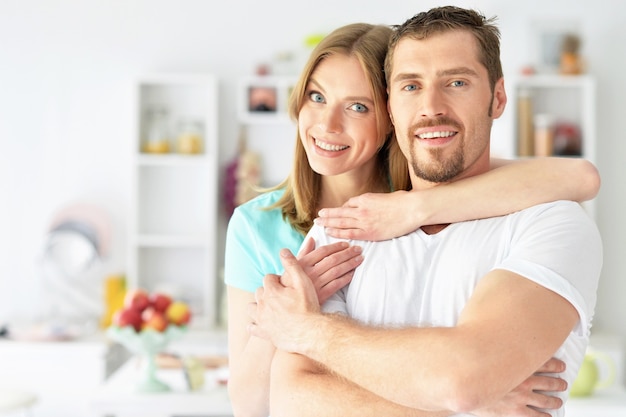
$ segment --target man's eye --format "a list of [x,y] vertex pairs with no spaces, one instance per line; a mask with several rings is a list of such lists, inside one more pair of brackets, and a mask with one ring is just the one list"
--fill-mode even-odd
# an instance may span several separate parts
[[417,90],[417,86],[413,84],[409,84],[411,85],[406,85],[404,88],[404,90],[409,91],[413,91]]
[[457,87],[465,86],[467,84],[463,81],[456,80],[458,81],[453,81],[451,84],[452,86]]
[[319,93],[315,92],[313,92],[309,94],[309,97],[312,101],[320,103],[324,103],[325,101],[324,97]]
[[360,103],[354,103],[350,108],[355,111],[361,113],[369,112],[368,111],[369,109],[364,105]]

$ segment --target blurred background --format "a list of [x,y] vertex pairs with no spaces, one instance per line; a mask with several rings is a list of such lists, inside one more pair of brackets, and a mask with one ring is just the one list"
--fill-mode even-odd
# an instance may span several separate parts
[[[102,256],[91,283],[100,288],[106,276],[128,273],[129,216],[136,196],[133,181],[137,79],[148,73],[209,73],[217,79],[217,188],[214,196],[217,207],[215,269],[220,270],[228,215],[223,187],[227,167],[239,150],[241,81],[265,68],[283,75],[297,75],[300,61],[308,52],[306,40],[347,23],[359,21],[394,24],[442,2],[393,0],[366,3],[356,0],[303,2],[284,0],[214,2],[203,0],[0,0],[0,325],[15,319],[34,317],[41,312],[45,291],[41,255],[49,231],[58,212],[77,202],[97,207],[105,221],[106,256]],[[506,79],[519,76],[526,67],[539,65],[542,34],[551,28],[574,27],[581,40],[579,52],[586,64],[586,73],[595,79],[595,162],[602,175],[602,188],[595,204],[595,216],[604,240],[604,267],[599,289],[594,328],[626,339],[626,218],[621,215],[626,212],[626,142],[621,131],[626,105],[626,55],[622,52],[626,39],[626,3],[616,0],[570,0],[507,2],[492,0],[455,1],[457,5],[478,9],[488,16],[497,16],[502,35],[502,57]],[[294,131],[288,121],[254,145],[260,158],[261,183],[272,186],[289,171]],[[514,107],[511,102],[505,116],[496,123],[493,138],[493,154],[505,157],[515,156]]]

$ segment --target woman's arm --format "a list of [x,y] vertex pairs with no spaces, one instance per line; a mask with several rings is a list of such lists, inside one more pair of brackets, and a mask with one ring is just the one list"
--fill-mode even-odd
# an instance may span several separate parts
[[387,194],[368,193],[351,199],[339,208],[325,208],[320,211],[316,224],[326,227],[326,232],[330,235],[339,238],[369,240],[383,240],[403,235],[425,225],[449,223],[508,214],[537,204],[559,200],[571,200],[580,202],[592,199],[597,195],[600,185],[600,177],[596,167],[587,160],[579,158],[545,157],[511,161],[498,159],[492,160],[492,169],[487,173],[420,191],[399,191]]

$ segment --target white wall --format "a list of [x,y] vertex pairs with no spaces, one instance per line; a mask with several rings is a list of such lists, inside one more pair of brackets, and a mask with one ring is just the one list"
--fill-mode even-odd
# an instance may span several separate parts
[[[70,201],[84,200],[100,204],[111,213],[114,223],[114,250],[104,272],[124,271],[125,218],[129,200],[131,109],[130,96],[133,76],[156,71],[208,71],[220,77],[220,159],[223,165],[234,155],[237,136],[235,97],[238,78],[252,73],[254,66],[285,50],[300,50],[304,36],[351,22],[398,23],[417,12],[439,3],[434,1],[410,2],[398,0],[365,3],[356,0],[304,2],[281,0],[217,2],[198,0],[0,0],[0,322],[37,308],[37,284],[41,277],[35,259],[46,226],[55,210]],[[617,0],[577,1],[575,5],[570,0],[509,2],[477,0],[456,2],[460,5],[478,8],[488,15],[498,15],[503,35],[503,59],[506,74],[514,73],[531,57],[530,19],[538,17],[576,18],[581,20],[584,37],[583,49],[590,65],[590,72],[598,77],[598,143],[597,164],[603,176],[603,187],[598,200],[598,222],[605,242],[605,261],[595,324],[597,328],[626,336],[626,304],[622,300],[626,291],[626,262],[622,256],[626,249],[626,220],[621,214],[626,212],[624,158],[626,147],[621,127],[626,100],[626,57],[624,53],[626,4]],[[502,137],[509,127],[504,121],[497,126],[494,148],[506,153],[511,139]],[[282,159],[291,162],[290,154]]]

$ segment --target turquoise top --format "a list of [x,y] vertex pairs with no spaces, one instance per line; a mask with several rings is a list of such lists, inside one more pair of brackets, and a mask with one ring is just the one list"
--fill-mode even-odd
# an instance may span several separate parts
[[294,229],[283,217],[280,209],[262,210],[277,201],[283,194],[285,190],[277,190],[265,193],[237,207],[234,212],[229,222],[226,236],[224,280],[227,285],[251,292],[262,286],[263,277],[269,273],[282,274],[284,270],[279,258],[279,251],[283,248],[288,248],[296,255],[305,237]]

